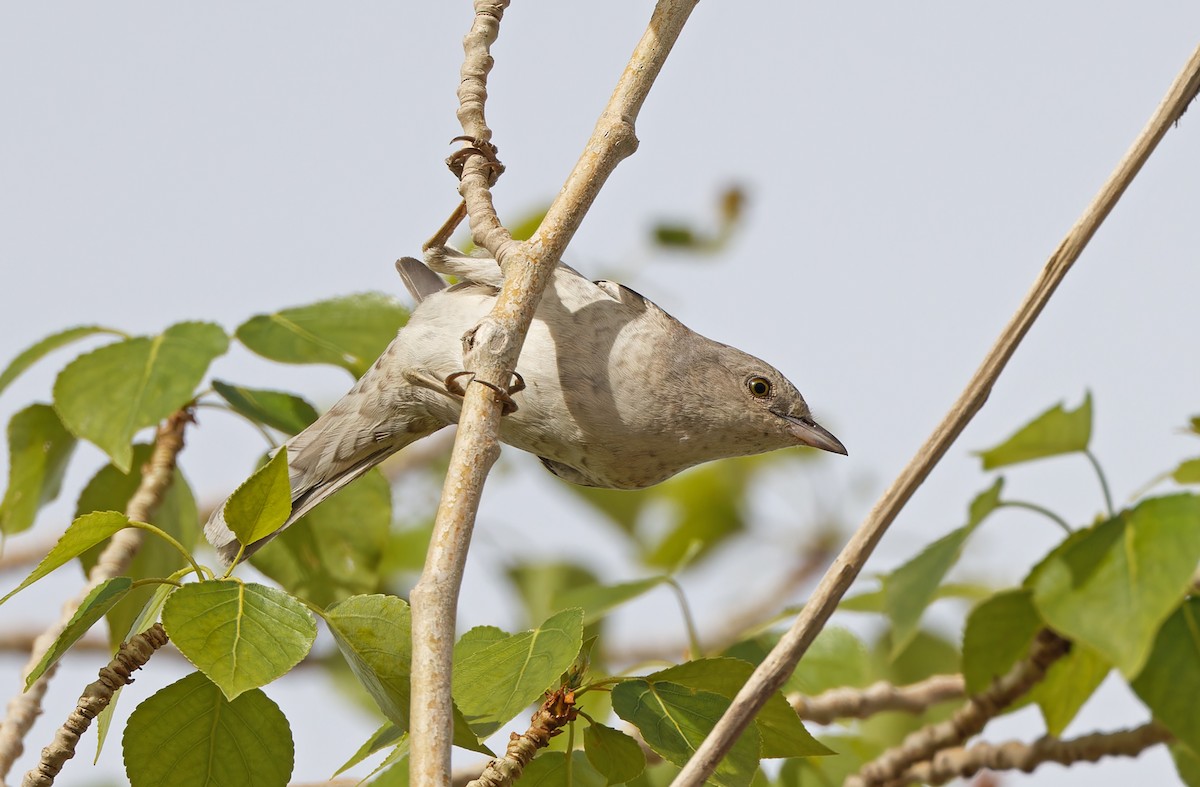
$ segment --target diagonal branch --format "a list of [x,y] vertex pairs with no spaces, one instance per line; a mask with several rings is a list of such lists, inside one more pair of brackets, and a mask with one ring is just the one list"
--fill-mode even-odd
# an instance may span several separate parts
[[[506,242],[507,231],[486,233],[485,215],[494,213],[487,188],[493,170],[483,152],[466,157],[461,187],[477,242],[497,256],[506,278],[493,310],[467,337],[463,363],[482,381],[508,383],[541,295],[563,253],[605,181],[620,162],[636,150],[635,121],[653,83],[697,0],[659,0],[649,23],[579,159],[536,233],[525,243]],[[449,783],[451,712],[450,677],[458,594],[470,538],[486,475],[499,453],[498,430],[502,404],[490,388],[483,385],[469,385],[464,398],[457,434],[423,575],[410,594],[413,618],[411,782],[419,787],[441,787]],[[498,23],[504,4],[496,3],[486,13]]]
[[771,695],[779,690],[836,607],[897,515],[987,399],[990,391],[1019,344],[1064,277],[1173,123],[1177,121],[1200,90],[1200,47],[1192,55],[1147,124],[1086,210],[1051,256],[1033,286],[959,397],[924,445],[885,492],[832,565],[790,629],[751,676],[699,749],[673,782],[673,787],[700,787]]

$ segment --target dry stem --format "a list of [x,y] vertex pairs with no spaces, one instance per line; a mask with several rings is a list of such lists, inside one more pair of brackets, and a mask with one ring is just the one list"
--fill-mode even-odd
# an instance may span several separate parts
[[829,724],[841,718],[864,719],[881,712],[896,711],[919,714],[936,704],[962,698],[965,694],[965,683],[962,675],[936,675],[917,683],[906,686],[898,686],[882,681],[863,689],[836,688],[811,697],[796,693],[787,697],[789,703],[803,720],[821,724]]
[[88,728],[91,722],[109,703],[115,691],[132,682],[131,673],[144,665],[158,648],[166,644],[168,637],[160,622],[155,624],[122,645],[108,665],[99,671],[99,679],[86,687],[75,709],[57,732],[51,744],[43,749],[39,764],[27,772],[22,782],[22,787],[50,787],[67,760],[73,757],[78,741]]
[[911,734],[898,746],[888,750],[862,767],[858,773],[847,778],[844,783],[845,787],[871,787],[891,783],[913,765],[934,755],[937,751],[960,744],[981,731],[989,720],[1030,689],[1043,678],[1049,666],[1068,652],[1070,643],[1047,629],[1042,629],[1035,638],[1028,656],[1017,663],[987,690],[972,697],[947,721],[927,726]]
[[549,695],[532,717],[530,726],[524,734],[511,733],[505,756],[499,759],[490,761],[478,778],[469,783],[467,787],[506,787],[519,779],[524,769],[532,760],[537,750],[548,746],[551,738],[559,734],[562,728],[576,717],[573,692],[560,688]]
[[996,771],[1015,770],[1030,773],[1043,763],[1051,762],[1066,765],[1082,762],[1095,762],[1106,756],[1136,757],[1145,749],[1175,739],[1167,729],[1154,721],[1135,728],[1106,733],[1095,733],[1071,739],[1062,739],[1046,736],[1031,743],[1012,741],[1001,744],[978,743],[968,748],[955,748],[938,752],[932,760],[914,765],[905,772],[900,783],[942,784],[956,778],[968,778],[985,769]]
[[930,437],[879,500],[837,558],[790,629],[752,675],[698,750],[673,783],[673,787],[700,787],[774,691],[779,690],[849,588],[893,520],[985,402],[996,380],[1063,278],[1170,127],[1180,117],[1200,89],[1200,51],[1198,47],[1175,80],[1167,94],[1108,180],[1043,268],[1033,286],[962,393]]
[[[153,453],[143,469],[141,482],[127,505],[126,514],[133,520],[148,521],[160,502],[173,476],[176,458],[183,445],[183,432],[190,419],[189,413],[180,410],[159,426]],[[30,657],[23,672],[23,676],[39,664],[44,654],[55,642],[82,602],[95,587],[125,571],[142,543],[142,530],[127,528],[113,535],[89,573],[87,583],[77,596],[64,604],[59,620],[35,640]],[[14,762],[24,751],[23,739],[41,712],[41,704],[50,680],[56,671],[54,664],[26,691],[14,697],[9,703],[7,715],[0,729],[0,783],[6,778]]]
[[[650,88],[697,0],[659,0],[646,30],[580,158],[532,239],[516,245],[495,219],[488,188],[494,171],[483,154],[470,155],[465,162],[460,192],[466,201],[476,242],[496,255],[506,277],[492,313],[471,332],[463,364],[481,380],[507,385],[541,295],[564,250],[614,167],[637,148],[633,125]],[[457,599],[474,520],[486,475],[499,453],[497,437],[501,405],[493,391],[482,385],[468,386],[424,573],[410,596],[413,612],[412,783],[420,787],[448,785],[450,772],[450,682]],[[497,4],[476,16],[477,26],[498,23],[503,4]],[[468,58],[479,56],[473,29],[468,38]]]

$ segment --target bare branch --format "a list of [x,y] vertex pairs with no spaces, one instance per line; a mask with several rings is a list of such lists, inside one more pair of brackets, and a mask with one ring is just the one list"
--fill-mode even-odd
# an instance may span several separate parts
[[961,675],[937,675],[907,686],[898,686],[882,681],[863,689],[836,688],[811,697],[796,693],[786,697],[789,703],[803,720],[821,724],[829,724],[841,718],[864,719],[881,712],[896,711],[919,714],[936,704],[962,698],[965,694],[965,683]]
[[[142,470],[142,477],[138,487],[127,505],[126,513],[132,520],[149,521],[173,477],[176,457],[183,447],[183,433],[192,416],[180,410],[159,426],[153,451],[149,460]],[[109,579],[123,573],[141,545],[143,531],[127,527],[113,535],[89,573],[87,583],[77,596],[64,604],[59,621],[48,629],[35,641],[23,675],[38,665],[44,655],[57,639],[82,602],[93,589]],[[57,666],[50,666],[29,689],[10,700],[6,717],[0,728],[0,782],[5,779],[15,761],[24,751],[23,739],[41,712],[41,702]]]
[[[636,149],[634,122],[650,88],[697,0],[659,0],[650,22],[580,158],[532,239],[520,245],[505,241],[506,232],[480,237],[480,219],[490,208],[490,193],[477,187],[493,173],[483,154],[467,156],[461,188],[469,210],[476,210],[474,194],[484,206],[470,216],[478,244],[494,252],[506,276],[493,311],[468,336],[464,364],[480,381],[506,386],[542,293],[565,249],[609,174]],[[465,558],[484,481],[499,452],[497,437],[502,404],[492,390],[484,385],[469,385],[423,575],[410,594],[413,612],[412,783],[421,787],[447,785],[450,777],[450,677],[457,602]],[[503,5],[496,5],[490,14],[498,21]]]
[[39,764],[27,772],[22,782],[22,787],[50,787],[67,760],[73,757],[78,741],[88,728],[91,722],[109,703],[115,691],[132,682],[131,673],[144,666],[155,651],[168,642],[167,634],[159,622],[122,645],[107,666],[99,670],[99,679],[86,687],[75,709],[56,733],[50,745],[43,749]]
[[523,734],[512,733],[504,757],[490,762],[476,780],[470,782],[467,787],[506,787],[519,779],[524,769],[532,760],[537,750],[548,746],[551,738],[559,734],[562,728],[576,717],[573,692],[560,688],[549,695],[532,717],[530,727]]
[[1075,261],[1171,126],[1179,118],[1200,89],[1200,48],[1196,49],[1161,103],[1108,180],[1047,262],[1028,294],[946,416],[914,457],[885,492],[832,565],[790,629],[751,676],[699,749],[673,782],[673,787],[700,787],[774,691],[779,690],[858,575],[890,524],[988,398],[990,391],[1019,344]]
[[1069,642],[1047,629],[1041,629],[1035,638],[1028,656],[1017,663],[987,690],[971,697],[949,720],[925,727],[911,734],[898,746],[888,750],[844,781],[845,787],[875,787],[893,782],[913,764],[929,758],[939,750],[958,745],[982,731],[987,722],[1041,680],[1049,666],[1068,652]]
[[1170,732],[1156,722],[1149,722],[1136,728],[1105,733],[1095,733],[1071,739],[1062,739],[1046,736],[1031,743],[1012,741],[1001,744],[979,743],[967,748],[954,748],[938,752],[931,761],[923,762],[910,767],[897,784],[918,783],[941,785],[955,778],[968,778],[985,769],[996,771],[1015,770],[1030,773],[1042,764],[1050,762],[1066,765],[1082,762],[1095,762],[1106,756],[1136,757],[1147,748],[1174,740]]

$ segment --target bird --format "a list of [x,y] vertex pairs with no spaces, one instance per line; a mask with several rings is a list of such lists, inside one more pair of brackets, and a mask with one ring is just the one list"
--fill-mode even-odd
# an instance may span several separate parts
[[[608,280],[592,281],[564,263],[558,263],[541,298],[518,359],[516,372],[524,387],[515,386],[498,432],[501,442],[536,455],[551,474],[583,486],[628,490],[649,487],[702,462],[801,446],[847,455],[843,442],[817,423],[797,387],[773,366],[741,350],[701,336],[632,289]],[[395,265],[416,305],[407,322],[369,370],[324,414],[280,448],[286,450],[293,507],[285,523],[271,534],[243,548],[224,520],[224,503],[214,510],[204,529],[226,566],[242,554],[243,560],[314,507],[401,448],[458,421],[462,403],[462,337],[491,311],[504,277],[496,260],[438,246],[426,250],[424,263],[408,256]],[[451,286],[442,275],[459,279]]]

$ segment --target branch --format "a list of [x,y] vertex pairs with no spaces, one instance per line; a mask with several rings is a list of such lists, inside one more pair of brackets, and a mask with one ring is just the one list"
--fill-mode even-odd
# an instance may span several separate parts
[[[636,149],[634,123],[647,94],[697,0],[659,0],[651,20],[580,158],[532,238],[523,244],[504,242],[503,234],[477,232],[477,243],[495,253],[506,278],[493,310],[465,339],[464,365],[484,381],[507,385],[541,295],[565,249],[602,186],[615,167]],[[413,621],[411,782],[418,787],[447,785],[450,772],[451,662],[457,602],[467,550],[486,475],[499,453],[497,435],[502,405],[490,388],[471,384],[467,389],[424,572],[410,595]],[[479,170],[487,165],[483,154],[467,157],[461,189],[471,214],[472,230],[480,230],[483,214],[490,209],[490,193],[479,189]],[[487,15],[498,22],[504,5],[498,5]]]
[[1028,656],[1017,663],[987,690],[971,697],[949,720],[927,726],[911,734],[898,746],[886,751],[874,760],[862,766],[858,773],[847,778],[844,783],[845,787],[870,787],[891,783],[915,763],[928,759],[940,750],[957,745],[982,731],[988,721],[1030,689],[1043,678],[1049,666],[1068,652],[1069,642],[1047,629],[1041,629],[1035,638]]
[[76,745],[95,717],[107,707],[114,693],[123,686],[133,682],[130,674],[144,665],[158,648],[167,643],[168,637],[160,622],[155,624],[122,645],[108,665],[99,671],[99,679],[86,687],[75,709],[56,733],[50,745],[43,749],[38,765],[27,772],[22,782],[22,787],[50,787],[66,761],[74,756]]
[[841,718],[864,719],[881,712],[896,711],[919,714],[936,704],[962,698],[965,694],[965,684],[962,675],[936,675],[917,683],[900,687],[881,681],[863,689],[836,688],[811,697],[797,693],[787,696],[788,702],[803,720],[821,724],[829,724]]
[[[133,520],[148,521],[159,504],[173,476],[176,457],[183,447],[183,431],[192,418],[187,412],[180,410],[159,426],[151,458],[143,468],[141,481],[127,505],[126,514]],[[77,596],[64,604],[59,621],[44,632],[35,641],[23,676],[39,664],[43,656],[55,642],[82,602],[93,589],[108,579],[124,573],[140,546],[143,532],[135,528],[126,528],[113,535],[89,573],[87,583]],[[51,665],[29,689],[10,700],[6,717],[0,727],[0,783],[6,778],[14,762],[24,751],[23,739],[40,713],[43,697],[58,665]]]
[[1156,722],[1149,722],[1136,728],[1106,733],[1095,733],[1071,739],[1063,739],[1045,736],[1031,743],[1012,741],[1001,744],[978,743],[968,748],[955,748],[938,752],[931,761],[916,764],[906,771],[899,783],[942,784],[955,778],[968,778],[985,769],[996,771],[1015,770],[1030,773],[1043,763],[1052,762],[1067,766],[1080,762],[1095,762],[1106,756],[1136,757],[1146,748],[1175,740],[1170,732]]
[[862,569],[890,524],[988,398],[990,391],[1019,344],[1078,257],[1169,128],[1180,117],[1200,89],[1200,48],[1196,49],[1161,103],[1108,180],[1047,262],[1027,295],[949,412],[891,486],[887,489],[833,564],[790,629],[751,676],[712,731],[674,781],[672,787],[700,787],[771,695],[779,690]]
[[530,727],[522,734],[511,733],[505,756],[499,759],[490,761],[478,778],[468,783],[468,787],[506,787],[519,779],[524,769],[532,760],[537,750],[548,746],[551,738],[559,734],[563,726],[575,719],[574,693],[560,688],[549,695],[532,717]]

